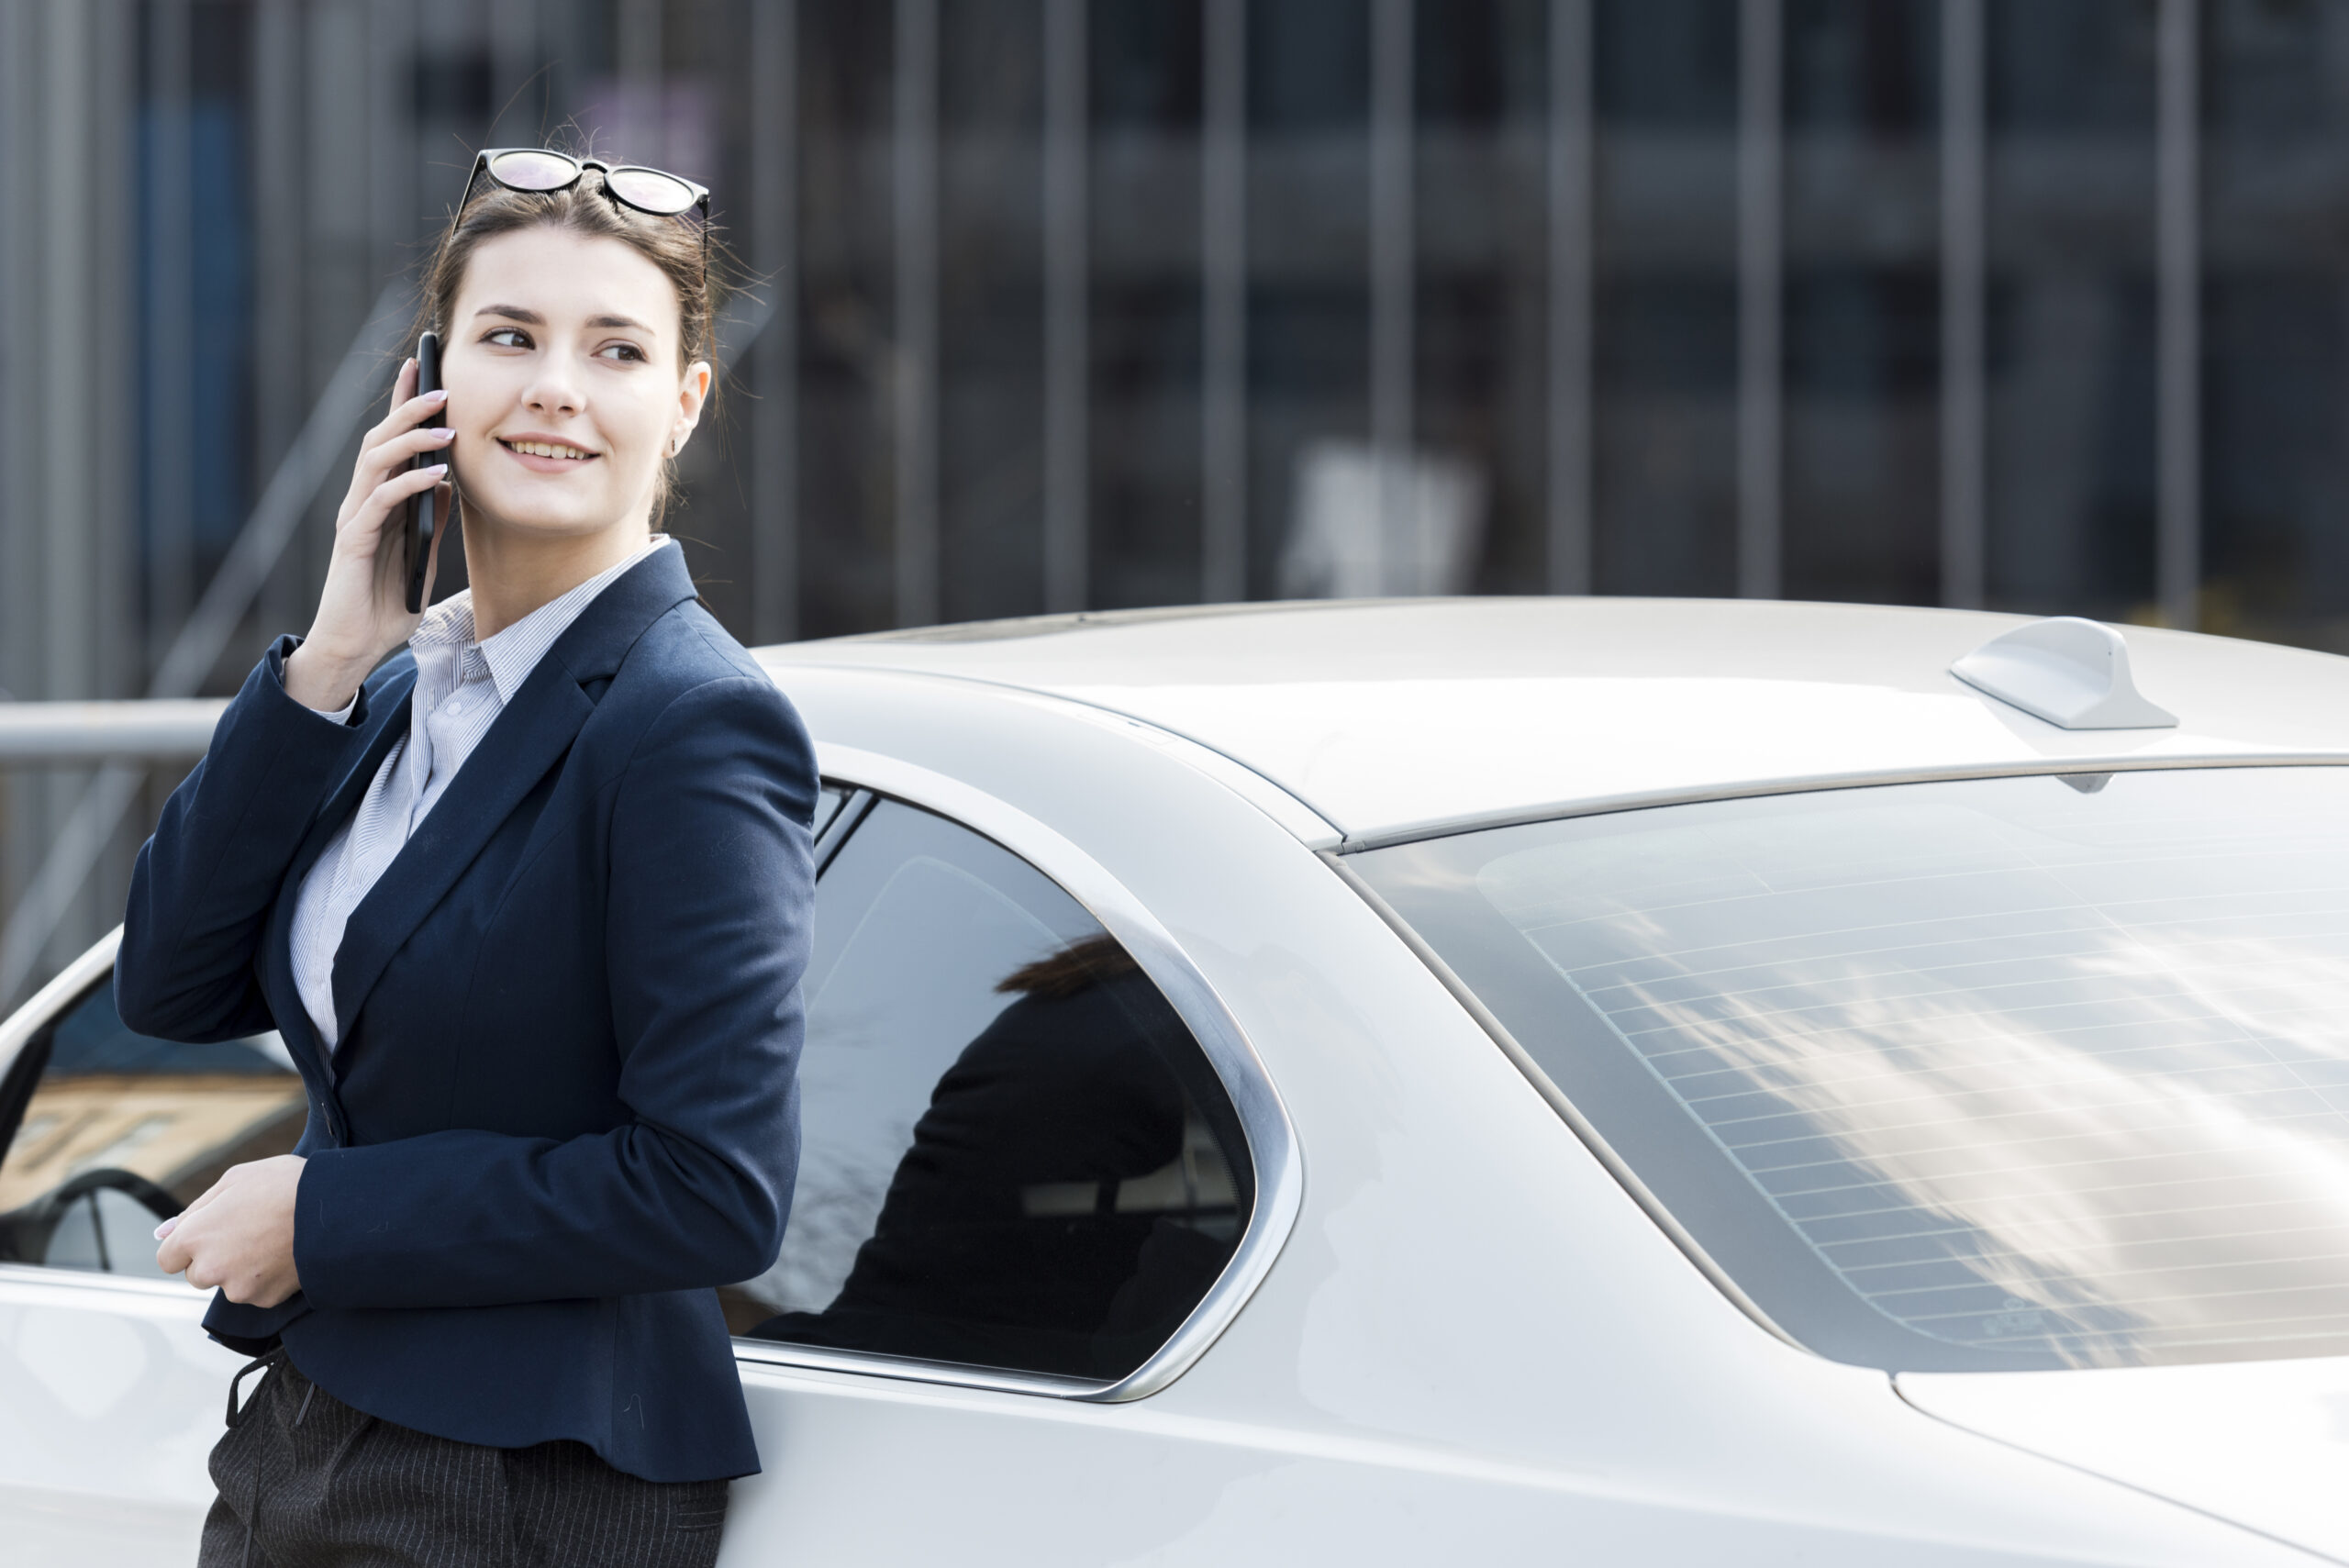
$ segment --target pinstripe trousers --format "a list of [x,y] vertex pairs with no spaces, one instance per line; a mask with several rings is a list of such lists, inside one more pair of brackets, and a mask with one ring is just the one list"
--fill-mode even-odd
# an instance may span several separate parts
[[364,1415],[308,1382],[280,1355],[210,1456],[210,1472],[219,1494],[205,1522],[198,1568],[710,1568],[718,1554],[728,1496],[727,1481],[654,1483],[617,1471],[584,1444],[566,1440],[507,1451],[439,1438]]

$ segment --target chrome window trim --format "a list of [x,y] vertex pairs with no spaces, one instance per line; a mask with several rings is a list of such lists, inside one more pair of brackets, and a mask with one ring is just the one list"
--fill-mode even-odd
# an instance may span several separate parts
[[1333,852],[1347,855],[1496,828],[1671,806],[1917,784],[2071,774],[2266,767],[2349,767],[2349,752],[2311,751],[2249,754],[2231,752],[2146,756],[2076,755],[1996,763],[1966,763],[1718,783],[1691,787],[1646,790],[1609,796],[1576,798],[1421,821],[1350,834]]
[[[812,830],[811,842],[820,843],[853,798],[855,793],[852,787],[832,782],[820,780],[816,814],[817,819]],[[828,813],[823,807],[826,796],[837,796],[837,802]]]
[[825,777],[820,780],[823,786],[843,792],[844,799],[812,840],[811,854],[819,879],[832,857],[869,811],[873,802],[872,793],[846,781]]
[[1131,953],[1196,1037],[1235,1106],[1255,1169],[1256,1203],[1233,1254],[1217,1281],[1167,1340],[1134,1372],[1111,1382],[1076,1380],[735,1338],[738,1362],[884,1376],[903,1380],[1104,1403],[1141,1399],[1172,1384],[1216,1341],[1264,1279],[1291,1233],[1301,1207],[1304,1173],[1294,1127],[1264,1063],[1233,1015],[1165,927],[1093,857],[1044,823],[967,784],[896,758],[818,741],[820,774],[933,812],[988,839],[1030,865],[1073,897]]
[[860,1374],[879,1374],[900,1380],[968,1387],[993,1392],[1034,1395],[1072,1399],[1099,1399],[1108,1385],[1097,1382],[907,1358],[890,1358],[861,1352],[736,1338],[733,1342],[737,1363]]

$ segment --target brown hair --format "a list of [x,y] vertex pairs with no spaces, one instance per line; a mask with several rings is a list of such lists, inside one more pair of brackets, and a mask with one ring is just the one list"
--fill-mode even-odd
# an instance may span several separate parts
[[[714,324],[725,290],[724,250],[712,233],[706,252],[697,217],[681,218],[640,213],[606,195],[601,172],[590,169],[570,188],[553,193],[517,193],[484,180],[433,250],[424,268],[416,335],[433,330],[444,336],[473,252],[484,240],[541,226],[585,237],[617,239],[652,262],[672,284],[680,306],[679,372],[696,361],[710,361],[714,372],[705,416],[715,411],[718,391]],[[658,527],[674,483],[674,458],[664,460],[651,518]]]
[[1064,999],[1094,985],[1138,970],[1139,964],[1115,938],[1103,934],[1071,942],[1054,952],[1017,969],[994,987],[998,994],[1019,993],[1039,999]]

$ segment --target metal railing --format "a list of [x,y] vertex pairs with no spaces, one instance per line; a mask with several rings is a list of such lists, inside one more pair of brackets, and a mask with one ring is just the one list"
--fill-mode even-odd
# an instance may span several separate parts
[[0,766],[63,765],[139,762],[158,763],[201,757],[227,704],[226,699],[183,698],[116,701],[0,703]]

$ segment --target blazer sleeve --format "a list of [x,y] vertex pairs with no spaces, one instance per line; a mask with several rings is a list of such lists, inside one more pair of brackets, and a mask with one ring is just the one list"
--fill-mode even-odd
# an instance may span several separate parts
[[267,651],[224,714],[202,762],[174,791],[136,860],[115,973],[117,1003],[125,1024],[142,1034],[194,1043],[237,1038],[269,1029],[275,1022],[262,994],[254,961],[272,906],[315,815],[361,749],[370,700],[388,675],[379,673],[362,689],[348,721],[306,708],[285,693],[283,662],[301,640],[289,635]]
[[306,1297],[316,1307],[444,1308],[708,1287],[757,1275],[778,1255],[798,1159],[797,1073],[814,888],[810,825],[818,787],[813,748],[791,706],[763,676],[732,676],[683,693],[647,730],[618,784],[611,818],[606,932],[612,1018],[622,1062],[618,1090],[634,1120],[607,1132],[561,1140],[458,1129],[312,1154],[298,1186],[295,1254]]

